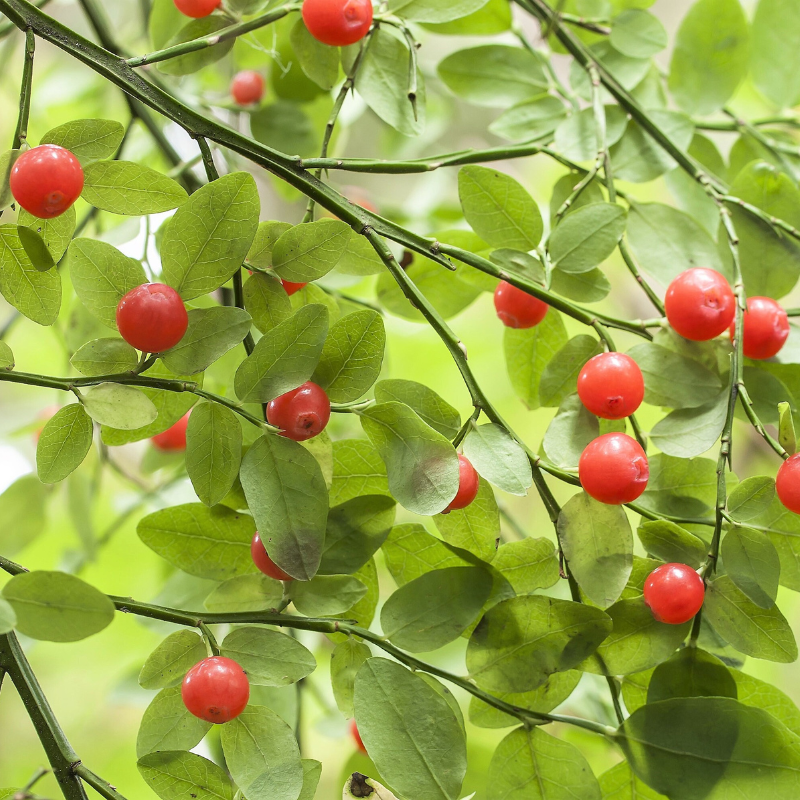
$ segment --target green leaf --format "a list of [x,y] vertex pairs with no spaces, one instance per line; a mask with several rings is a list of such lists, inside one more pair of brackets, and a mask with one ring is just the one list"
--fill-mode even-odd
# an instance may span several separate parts
[[41,481],[50,484],[63,480],[82,463],[91,447],[93,436],[93,426],[91,420],[82,406],[78,402],[61,408],[45,425],[38,440],[36,455],[37,465],[37,472]]
[[340,220],[322,219],[315,222],[302,224],[291,228],[279,237],[274,246],[272,255],[274,271],[282,278],[292,282],[303,283],[313,281],[323,276],[335,268],[348,246],[351,233],[350,227]]
[[[76,229],[76,213],[73,205],[68,210],[57,217],[48,220],[37,218],[20,207],[18,217],[19,233],[22,238],[25,231],[29,229],[37,233],[41,238],[53,262],[57,263],[63,256],[70,244]],[[27,244],[23,239],[23,245],[28,249]]]
[[273,561],[284,571],[298,580],[310,580],[316,573],[319,567],[323,548],[328,508],[328,491],[319,465],[314,456],[299,444],[279,436],[267,435],[259,438],[251,447],[243,459],[240,475],[243,489],[261,537]]
[[290,36],[291,45],[303,71],[308,77],[324,90],[329,91],[333,88],[337,81],[339,73],[339,48],[327,46],[313,37],[309,32],[302,19],[298,19],[291,31]]
[[639,502],[647,508],[657,513],[678,516],[706,516],[716,501],[717,479],[715,460],[700,458],[688,460],[659,454],[649,455],[650,477],[647,490]]
[[382,316],[377,312],[367,309],[349,314],[333,324],[325,341],[320,360],[312,377],[315,383],[325,389],[332,402],[345,403],[357,400],[372,386],[379,376],[383,362],[386,337]]
[[302,759],[301,763],[303,770],[303,788],[298,800],[314,800],[321,776],[322,768],[322,763],[313,759]]
[[160,691],[149,705],[142,718],[136,744],[136,753],[138,758],[164,751],[188,750],[196,746],[205,736],[212,727],[212,723],[200,719],[191,714],[183,703],[180,685]]
[[786,402],[782,402],[778,404],[779,418],[779,440],[782,447],[791,455],[797,452],[797,439],[790,404]]
[[230,350],[239,345],[250,330],[251,318],[248,312],[232,307],[210,307],[212,308],[193,309],[188,312],[188,328],[180,343],[164,353],[162,358],[167,367],[176,374],[196,374],[202,372]]
[[477,11],[486,5],[487,0],[391,0],[388,10],[407,20],[423,23],[445,23],[465,17]]
[[29,474],[14,481],[0,496],[0,517],[4,522],[5,530],[3,540],[4,553],[11,556],[28,545],[45,530],[47,505],[49,490],[35,475]]
[[381,546],[388,536],[394,522],[395,514],[395,502],[393,498],[382,495],[360,495],[332,508],[329,512],[320,572],[324,574],[352,574],[364,566]]
[[254,326],[262,333],[266,333],[292,316],[291,302],[281,283],[273,277],[258,273],[254,273],[246,282],[244,286],[244,302],[246,310],[251,315]]
[[11,371],[15,366],[15,362],[13,352],[6,342],[0,341],[0,369]]
[[611,632],[613,622],[601,610],[577,603],[538,595],[528,595],[507,600],[498,604],[487,612],[472,634],[467,650],[467,666],[471,675],[481,687],[490,691],[523,692],[540,687],[552,673],[571,669],[590,655]]
[[769,713],[797,735],[800,728],[800,711],[787,695],[772,685],[737,670],[731,670],[736,683],[739,702],[762,709]]
[[376,448],[367,439],[349,439],[333,442],[333,481],[330,490],[330,506],[339,505],[362,495],[389,495],[386,468]]
[[52,129],[41,138],[40,144],[54,144],[67,149],[79,160],[84,167],[96,161],[113,158],[123,141],[125,129],[119,122],[113,120],[91,119],[71,120]]
[[140,390],[135,387],[112,383],[103,383],[87,390],[82,398],[83,406],[90,417],[98,423],[122,430],[134,430],[155,422],[158,412],[152,401]]
[[201,635],[188,630],[179,630],[165,638],[146,660],[139,674],[139,684],[145,689],[163,689],[179,685],[188,671],[208,655]]
[[464,441],[464,453],[481,476],[504,491],[519,496],[525,496],[532,483],[532,476],[530,463],[523,449],[501,426],[494,424],[474,426]]
[[459,195],[465,218],[472,229],[484,240],[491,245],[526,251],[536,248],[542,238],[543,226],[541,214],[536,203],[526,190],[514,178],[492,169],[470,164],[459,171]]
[[367,238],[354,230],[351,230],[348,246],[337,265],[336,270],[338,274],[362,276],[380,274],[386,270],[383,262]]
[[797,659],[798,651],[793,633],[787,621],[776,606],[769,609],[764,609],[755,604],[735,585],[730,576],[722,576],[707,584],[704,613],[716,631],[731,645],[740,652],[758,658],[781,663],[791,663]]
[[577,395],[572,395],[564,401],[548,427],[543,440],[543,449],[548,458],[557,466],[568,469],[577,468],[581,454],[587,445],[600,435],[598,419],[585,408]]
[[672,522],[665,520],[646,521],[639,526],[637,533],[647,553],[665,562],[686,564],[694,568],[699,568],[705,560],[707,555],[707,545],[698,537]]
[[488,773],[488,800],[566,800],[571,797],[580,797],[586,800],[601,800],[600,787],[586,759],[574,745],[550,735],[539,728],[518,728],[506,737],[498,746],[492,758]]
[[[650,70],[651,63],[650,59],[642,58],[633,58],[623,54],[614,48],[608,40],[602,40],[589,45],[589,50],[616,79],[622,87],[632,93],[643,81]],[[577,61],[573,61],[570,65],[569,77],[570,83],[577,95],[587,101],[591,101],[592,97],[591,81],[587,70]]]
[[602,504],[582,492],[569,500],[562,510],[558,520],[558,535],[571,572],[585,594],[602,608],[606,608],[618,600],[627,583],[633,564],[633,534],[623,507]]
[[184,300],[190,300],[206,294],[220,287],[241,267],[256,233],[260,206],[255,179],[248,173],[238,172],[229,174],[202,187],[175,213],[171,220],[161,246],[163,276],[166,283],[176,289]]
[[384,633],[396,646],[413,653],[433,651],[455,640],[477,619],[492,590],[492,577],[487,570],[476,567],[451,567],[429,572],[407,584],[391,595],[381,611],[381,626]]
[[800,9],[790,0],[759,0],[752,25],[751,68],[754,82],[761,93],[780,108],[794,107],[800,98],[800,61],[797,56],[800,51]]
[[51,269],[55,266],[55,262],[42,237],[40,232],[28,227],[22,226],[18,226],[17,231],[18,236],[29,259],[36,270],[43,272]]
[[116,329],[116,309],[123,296],[133,289],[147,282],[147,278],[141,263],[124,255],[118,250],[105,242],[79,238],[70,245],[67,256],[70,276],[75,291],[83,305],[98,319],[110,328]]
[[346,717],[351,718],[355,715],[353,704],[356,677],[359,670],[366,660],[371,657],[370,648],[365,644],[349,637],[346,640],[337,644],[331,655],[330,668],[332,689],[337,706]]
[[397,584],[402,586],[434,569],[456,566],[466,566],[469,562],[462,558],[454,548],[450,548],[438,538],[430,534],[419,524],[402,524],[394,527],[382,548],[387,568]]
[[623,761],[599,777],[599,781],[603,800],[665,800],[664,796],[655,792],[635,776],[627,762]]
[[3,152],[0,156],[0,209],[4,209],[13,204],[15,200],[10,190],[9,181],[10,174],[16,160],[22,152],[18,149]]
[[44,571],[35,571],[14,576],[3,588],[2,596],[12,607],[17,617],[17,628],[19,632],[34,639],[57,642],[72,642],[84,639],[99,632],[108,626],[113,620],[115,609],[110,599],[93,587],[76,577],[62,572]]
[[[205,48],[157,63],[157,70],[167,75],[180,76],[194,73],[206,66],[215,63],[227,55],[233,47],[235,40],[231,38]],[[165,46],[169,47],[198,39],[204,37],[209,37],[230,25],[230,20],[221,14],[198,19],[193,19],[179,29],[175,35],[167,41]],[[186,21],[184,16],[181,21]]]
[[560,99],[544,94],[514,106],[506,111],[489,126],[490,132],[510,141],[526,141],[552,134],[555,130],[567,117],[566,107]]
[[332,616],[346,613],[367,595],[368,587],[355,576],[341,575],[318,575],[309,581],[293,582],[288,588],[296,609],[302,614],[309,617]]
[[490,0],[480,9],[467,16],[448,23],[434,24],[426,23],[424,27],[440,35],[479,35],[486,36],[503,32],[509,29],[512,21],[510,8],[504,0]]
[[718,658],[695,647],[687,647],[674,655],[655,669],[647,690],[647,702],[652,703],[677,697],[737,697],[737,684],[731,672]]
[[220,505],[210,509],[198,502],[163,509],[144,517],[137,526],[137,532],[143,543],[172,564],[185,572],[198,577],[221,580],[255,571],[250,552],[250,546],[255,530],[253,518]]
[[581,334],[571,339],[553,358],[542,373],[539,391],[541,405],[558,407],[571,395],[577,391],[577,379],[583,367],[589,359],[603,351],[601,346],[595,337]]
[[668,43],[668,36],[664,27],[658,18],[643,10],[633,8],[622,13],[613,22],[610,39],[611,45],[617,50],[625,55],[635,58],[647,58],[654,55],[664,49]]
[[[557,151],[572,160],[580,162],[596,158],[598,150],[597,129],[593,109],[587,108],[570,116],[559,125],[555,132],[555,147]],[[628,117],[618,105],[605,106],[607,127],[606,136],[607,147],[616,144],[622,137],[628,125]],[[569,194],[574,186],[581,179],[572,174]],[[595,200],[602,201],[602,195]]]
[[550,236],[548,247],[554,266],[566,273],[581,273],[589,271],[607,259],[614,251],[625,230],[627,214],[622,207],[608,203],[595,203],[583,207],[566,217]]
[[12,606],[6,601],[0,598],[0,633],[8,633],[13,630],[17,623],[17,619],[16,614]]
[[85,376],[93,377],[123,373],[133,373],[138,365],[138,357],[133,347],[121,339],[111,338],[104,338],[91,341],[82,346],[72,357],[69,363]]
[[769,510],[775,498],[775,481],[770,478],[759,476],[746,479],[736,486],[728,498],[727,507],[729,515],[737,522],[745,522]]
[[669,89],[680,107],[692,114],[707,115],[719,110],[732,96],[748,70],[750,50],[748,24],[739,0],[698,0],[684,18],[678,31],[670,66]]
[[757,605],[762,608],[768,609],[774,606],[777,596],[780,572],[780,561],[776,548],[764,533],[745,527],[734,527],[725,534],[722,543],[721,552],[727,574],[736,586]]
[[242,432],[240,423],[233,411],[217,403],[203,402],[194,408],[189,418],[187,431],[186,468],[198,498],[208,506],[214,506],[228,494],[238,476],[242,449]]
[[95,162],[84,167],[85,184],[81,197],[91,205],[101,210],[116,214],[137,216],[165,212],[183,205],[187,200],[186,191],[174,180],[150,168],[131,162],[111,160]]
[[20,238],[18,225],[10,224],[0,225],[0,292],[7,302],[28,318],[41,325],[52,325],[56,321],[61,305],[61,278],[56,270],[39,271],[32,262]]
[[524,49],[505,45],[491,44],[458,51],[446,57],[438,66],[439,77],[454,94],[474,104],[500,107],[504,107],[531,99],[548,90],[548,82],[542,64],[537,56]]
[[[246,258],[248,264],[264,269],[273,267],[273,251],[275,244],[281,236],[293,227],[290,223],[278,221],[268,221],[259,223],[256,234]],[[260,275],[256,274],[257,277],[267,278],[272,276]]]
[[375,765],[383,777],[402,795],[419,800],[457,800],[467,767],[466,742],[460,723],[445,699],[422,679],[399,664],[380,658],[371,658],[360,668],[355,684],[354,705],[358,730]]
[[715,400],[695,408],[675,410],[655,425],[650,434],[651,441],[664,453],[681,458],[690,458],[703,454],[713,447],[721,435],[727,418],[728,394],[725,390]]
[[283,596],[283,583],[259,573],[239,575],[224,581],[211,591],[205,599],[204,604],[207,609],[215,613],[234,613],[264,611],[274,611],[279,605]]
[[328,331],[328,313],[326,307],[317,304],[302,307],[287,320],[266,333],[258,342],[254,350],[239,366],[235,374],[234,386],[237,396],[244,402],[265,402],[298,387],[311,378],[322,354],[326,335]]
[[417,68],[416,114],[408,95],[408,83],[410,54],[405,43],[380,27],[371,37],[356,77],[355,86],[358,93],[372,110],[385,122],[402,134],[412,137],[419,134],[425,129],[426,115],[426,98],[424,77]]
[[151,753],[139,759],[137,766],[142,777],[154,792],[163,800],[233,800],[234,788],[225,770],[208,760],[191,752],[179,751],[161,751]]
[[517,595],[531,594],[538,589],[549,588],[558,582],[560,576],[558,559],[552,542],[544,538],[529,538],[521,541],[509,542],[500,545],[491,566],[500,572],[510,583]]
[[381,380],[375,387],[375,397],[378,403],[384,403],[394,401],[403,403],[413,409],[416,413],[425,423],[438,432],[449,439],[454,438],[461,428],[461,417],[459,412],[442,398],[433,390],[424,384],[413,381],[400,379]]
[[271,686],[283,686],[295,683],[313,672],[316,667],[316,661],[310,651],[292,637],[276,631],[247,626],[232,631],[223,641],[221,647],[221,654],[236,661],[246,673],[251,684]]
[[416,413],[402,403],[392,401],[371,406],[362,413],[361,424],[386,463],[389,486],[393,496],[408,510],[423,515],[431,515],[441,512],[454,499],[458,486],[458,459],[451,443],[442,435],[428,426]]

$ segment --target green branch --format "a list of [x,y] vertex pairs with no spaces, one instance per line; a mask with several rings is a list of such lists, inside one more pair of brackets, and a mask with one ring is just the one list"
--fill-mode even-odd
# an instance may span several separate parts
[[11,149],[19,149],[27,139],[28,128],[32,90],[32,84],[35,48],[35,35],[29,28],[26,32],[26,41],[24,53],[24,59],[22,80],[20,92],[20,103],[18,120]]

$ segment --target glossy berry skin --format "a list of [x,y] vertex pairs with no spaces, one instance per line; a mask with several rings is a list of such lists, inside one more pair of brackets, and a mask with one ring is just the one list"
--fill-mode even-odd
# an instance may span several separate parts
[[299,387],[272,400],[267,407],[267,422],[281,429],[281,435],[298,442],[310,439],[322,432],[329,422],[331,412],[329,399],[324,390],[316,384],[309,381]]
[[174,0],[175,5],[180,12],[187,16],[194,18],[203,18],[208,16],[221,5],[222,0]]
[[735,316],[735,298],[732,290],[726,279],[716,271],[704,268],[694,268],[681,273],[670,285],[665,296],[665,312],[671,326],[680,336],[693,341],[707,341],[719,336],[729,327]]
[[188,315],[182,300],[175,290],[163,284],[144,284],[127,293],[118,304],[116,315],[117,326],[123,339],[138,350],[149,353],[161,353],[178,344],[186,332],[188,325]]
[[313,37],[324,44],[332,46],[347,46],[362,40],[369,31],[373,18],[372,0],[304,0],[302,14],[306,27]]
[[459,486],[455,497],[442,513],[446,514],[454,510],[458,510],[468,507],[475,499],[479,489],[479,477],[477,472],[469,460],[464,455],[458,454],[459,470]]
[[352,719],[350,723],[350,729],[351,735],[357,747],[358,751],[366,755],[367,751],[359,732],[355,719]]
[[278,567],[268,555],[260,538],[260,534],[256,532],[251,543],[251,553],[253,561],[257,568],[264,574],[273,579],[283,581],[290,581],[294,579]]
[[281,279],[282,285],[286,292],[288,296],[291,296],[305,287],[308,283],[295,283],[287,281]]
[[494,302],[497,315],[506,327],[518,329],[526,329],[534,327],[542,321],[548,312],[548,305],[507,282],[503,281],[497,287],[494,294]]
[[593,357],[584,366],[579,375],[577,383],[578,394],[583,404],[590,413],[605,419],[616,420],[628,417],[638,409],[644,398],[644,381],[640,368],[634,360],[625,354],[614,352],[606,352]]
[[263,77],[260,73],[250,70],[246,70],[236,74],[231,85],[231,94],[236,104],[244,106],[254,104],[260,102],[264,93],[265,82]]
[[[765,297],[750,297],[747,302],[747,309],[744,316],[743,352],[746,357],[757,360],[769,359],[777,355],[784,345],[790,333],[788,317],[785,311],[775,300]],[[730,332],[731,339],[734,338],[735,325],[731,325]]]
[[789,510],[800,515],[800,452],[784,461],[778,471],[776,479],[776,492],[781,503]]
[[240,715],[247,705],[250,694],[250,687],[248,679],[242,667],[231,659],[219,655],[205,659],[194,666],[185,676],[181,690],[182,698],[187,710],[195,716],[206,721],[219,724],[226,723]]
[[636,440],[623,433],[609,433],[595,439],[584,449],[579,462],[579,479],[584,490],[592,497],[600,502],[611,505],[618,505],[635,501],[645,490],[649,477],[649,465],[645,452]]
[[79,161],[69,150],[56,145],[46,144],[27,150],[16,160],[9,177],[9,184],[13,197],[20,206],[31,214],[39,218],[48,219],[59,216],[69,209],[79,197],[84,187],[84,173]]
[[185,451],[187,439],[187,431],[189,416],[189,412],[173,425],[165,431],[152,437],[151,442],[156,449],[166,452],[174,452]]
[[703,579],[691,567],[684,564],[670,563],[660,566],[650,573],[644,584],[644,600],[652,612],[656,620],[663,623],[676,625],[683,624],[694,618],[703,605],[705,590]]

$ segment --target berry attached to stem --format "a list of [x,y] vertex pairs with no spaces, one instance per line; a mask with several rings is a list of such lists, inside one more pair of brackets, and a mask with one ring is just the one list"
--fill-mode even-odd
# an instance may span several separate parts
[[442,513],[446,514],[454,510],[458,510],[468,507],[475,499],[479,490],[479,477],[477,472],[469,460],[463,455],[458,454],[459,468],[459,486],[455,497]]
[[633,502],[645,491],[649,477],[649,467],[647,457],[640,444],[634,439],[624,433],[609,433],[595,439],[584,449],[579,462],[579,477],[582,487],[591,497],[600,502],[611,505],[618,505]]
[[256,532],[251,543],[251,555],[254,563],[261,572],[271,578],[282,581],[290,581],[294,579],[278,567],[272,560],[267,553],[263,543],[260,538],[260,534]]
[[174,0],[175,5],[180,12],[187,16],[194,18],[203,18],[208,16],[216,10],[221,4],[222,0]]
[[589,412],[601,418],[615,420],[626,418],[638,409],[644,398],[644,381],[640,368],[634,360],[625,354],[614,352],[606,352],[593,357],[585,364],[578,377],[577,386],[579,397]]
[[49,219],[59,216],[69,209],[79,197],[84,187],[84,172],[78,160],[69,150],[56,145],[44,144],[26,151],[15,162],[9,177],[9,187],[14,198],[21,207],[38,218]]
[[117,326],[123,339],[135,348],[145,353],[160,353],[168,350],[180,342],[186,332],[188,325],[188,315],[182,300],[176,291],[167,285],[157,284],[144,284],[128,292],[119,302],[116,313]]
[[329,399],[325,391],[315,383],[309,381],[301,386],[274,399],[267,406],[267,422],[281,429],[282,435],[299,442],[313,438],[323,431],[329,422],[331,411]]
[[518,329],[525,329],[534,327],[540,323],[545,317],[549,308],[547,304],[507,282],[503,281],[497,287],[494,294],[494,302],[497,315],[506,327]]
[[304,0],[302,14],[306,27],[313,37],[324,44],[332,46],[347,46],[362,40],[369,31],[373,18],[372,0]]
[[[773,299],[766,297],[750,297],[747,302],[747,309],[744,315],[743,350],[745,357],[757,360],[762,360],[771,358],[778,354],[783,347],[790,333],[788,317],[784,309]],[[730,325],[730,339],[734,339],[735,325]]]
[[250,70],[245,70],[236,74],[231,85],[231,94],[234,100],[238,105],[245,106],[255,104],[260,102],[264,93],[265,82],[263,76],[256,71]]
[[248,679],[242,667],[231,659],[221,656],[214,656],[205,659],[194,666],[186,675],[183,681],[181,692],[183,701],[188,711],[198,718],[217,724],[225,723],[239,716],[247,705],[250,694],[250,687]]
[[669,563],[660,566],[650,573],[644,584],[644,599],[657,621],[668,624],[677,625],[686,623],[698,613],[703,604],[705,591],[704,581],[697,572],[685,564]]
[[189,412],[168,429],[152,437],[151,442],[156,449],[166,452],[174,452],[185,451],[187,440],[187,432]]
[[800,515],[800,452],[784,461],[778,471],[776,479],[776,492],[781,503],[789,510]]
[[731,324],[735,315],[735,298],[732,290],[726,279],[719,273],[713,270],[704,268],[693,268],[682,273],[672,281],[667,291],[665,299],[665,312],[670,325],[681,336],[692,341],[706,341],[721,335]]

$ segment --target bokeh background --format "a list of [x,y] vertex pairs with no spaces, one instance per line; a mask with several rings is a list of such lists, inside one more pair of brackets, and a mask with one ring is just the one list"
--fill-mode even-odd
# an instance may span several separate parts
[[[195,500],[190,484],[184,480],[142,506],[140,490],[111,473],[98,482],[91,459],[81,469],[83,484],[53,487],[41,536],[18,550],[26,526],[42,514],[40,508],[24,508],[0,521],[0,551],[31,568],[81,569],[81,576],[105,592],[148,600],[160,595],[190,605],[198,586],[170,575],[168,566],[139,542],[134,530],[138,518],[157,507]],[[116,785],[130,800],[152,796],[135,770],[135,741],[140,717],[153,695],[139,688],[136,678],[142,662],[169,629],[118,614],[115,623],[98,635],[70,646],[24,640],[25,649],[60,722],[85,763]],[[486,130],[497,112],[459,105],[435,79],[435,65],[448,53],[475,43],[462,38],[422,36],[421,62],[429,80],[429,125],[424,135],[413,141],[388,130],[356,99],[346,104],[343,129],[332,149],[335,155],[413,157],[501,143]],[[48,44],[37,45],[30,142],[55,125],[77,118],[100,117],[128,121],[127,109],[118,91]],[[381,212],[426,233],[454,226],[459,220],[455,169],[426,175],[382,177],[333,174],[330,180],[341,190],[371,200]],[[345,774],[358,766],[369,771],[358,758],[330,692],[327,669],[330,642],[311,633],[302,640],[318,654],[319,670],[305,683],[301,718],[303,754],[324,762],[318,799],[340,798]],[[503,362],[502,327],[494,316],[490,295],[486,294],[450,322],[468,348],[471,366],[501,412],[534,448],[538,447],[554,409],[529,412],[514,394]],[[388,343],[384,377],[405,378],[427,383],[467,416],[470,400],[442,343],[428,327],[387,316]],[[35,432],[48,408],[66,399],[55,392],[0,383],[0,492],[35,466]],[[0,691],[0,787],[23,785],[47,759],[11,685]],[[55,375],[69,374],[68,347],[70,332],[65,322],[45,329],[23,319],[6,333],[20,370]],[[227,59],[187,79],[172,79],[177,92],[195,105],[204,105],[232,125],[244,124],[236,112],[221,108],[235,64]],[[10,142],[16,122],[23,40],[17,31],[0,43],[0,141]],[[611,261],[606,271],[615,289],[601,307],[624,318],[650,317],[652,311],[621,262]],[[545,210],[563,168],[540,156],[498,166],[521,180]],[[737,425],[734,467],[740,477],[774,472],[776,461],[744,424]],[[139,0],[102,0],[118,38],[136,52],[145,52]],[[480,792],[492,752],[506,732],[467,727],[471,766],[463,793]],[[258,172],[264,218],[299,222],[305,207],[300,198],[276,185],[266,173]],[[552,529],[534,492],[529,498],[498,497],[503,507],[529,535],[552,537]],[[103,237],[138,258],[147,242],[141,221],[102,216]],[[608,717],[607,696],[593,676],[587,675],[562,710],[602,719]],[[558,732],[581,747],[598,775],[613,765],[619,756],[598,738],[574,728]],[[800,703],[798,666],[748,661],[744,670],[775,683]],[[86,35],[91,35],[77,4],[71,0],[53,0],[47,11]],[[673,35],[691,0],[659,0],[652,8]],[[126,145],[126,158],[160,166],[146,135],[137,129]],[[233,56],[241,63],[267,64],[268,40],[239,42]],[[269,703],[294,723],[298,713],[295,687],[270,691]],[[113,457],[128,471],[137,474],[150,446],[142,443],[117,449]],[[663,180],[629,189],[637,199],[671,201]],[[464,672],[462,643],[436,654],[437,662],[456,673]],[[330,277],[329,284],[369,298],[374,294],[374,278],[352,286],[352,280]],[[330,429],[334,438],[361,435],[355,418],[337,416]],[[174,125],[167,128],[169,138],[186,159],[196,155],[195,145]],[[762,111],[752,91],[744,85],[732,105],[744,114]],[[778,601],[796,631],[800,625],[800,603],[787,592]],[[36,785],[44,797],[59,796],[55,782],[49,776]],[[658,420],[657,409],[647,409],[640,419],[646,430]],[[575,489],[552,482],[558,500],[565,501]],[[391,577],[381,568],[380,581],[386,595],[393,587]],[[0,329],[11,316],[11,309],[0,300]],[[715,140],[725,153],[734,137],[721,133]],[[557,69],[568,78],[568,59],[557,56]],[[161,480],[158,472],[141,478],[147,487]],[[111,530],[106,546],[90,545]],[[246,165],[230,159],[227,169],[246,169]],[[535,41],[539,32],[526,21],[528,35]],[[213,756],[214,737],[201,746]],[[401,510],[397,521],[410,521],[413,516]],[[616,337],[621,350],[629,344],[621,334]],[[509,525],[503,531],[511,540],[517,535]],[[669,51],[659,61],[668,68]],[[14,219],[7,211],[0,223]],[[151,220],[151,233],[161,220]]]

